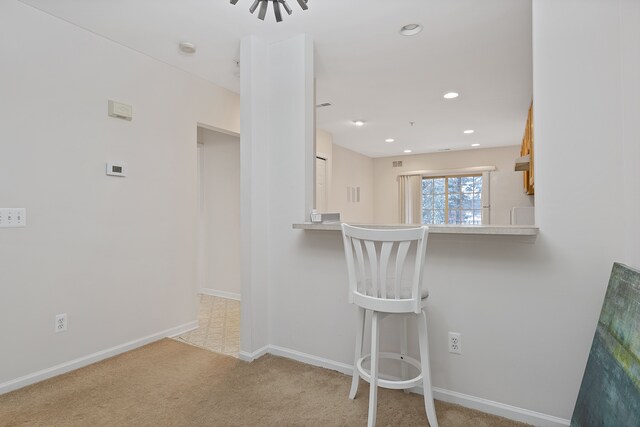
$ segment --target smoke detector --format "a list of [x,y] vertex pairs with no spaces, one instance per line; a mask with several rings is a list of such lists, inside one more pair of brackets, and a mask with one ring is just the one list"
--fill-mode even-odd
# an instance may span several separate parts
[[192,54],[196,52],[196,45],[190,42],[184,41],[179,43],[179,47],[180,51],[181,51],[188,54]]

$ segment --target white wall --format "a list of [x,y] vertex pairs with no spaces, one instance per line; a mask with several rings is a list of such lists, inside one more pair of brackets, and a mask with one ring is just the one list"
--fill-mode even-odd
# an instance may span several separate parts
[[[239,132],[239,96],[16,1],[0,1],[0,207],[26,207],[28,228],[0,230],[0,336],[3,343],[0,353],[0,390],[7,381],[65,362],[194,322],[196,318],[195,260],[196,256],[196,123]],[[107,117],[107,99],[113,99],[133,105],[134,119],[130,122]],[[129,175],[125,178],[105,177],[106,161],[126,161]],[[68,332],[54,334],[54,315],[68,313]]]
[[[341,221],[361,223],[372,223],[374,216],[374,178],[373,159],[338,145],[333,145],[332,188],[329,200],[329,211],[334,212],[341,212]],[[347,195],[347,189],[360,187],[360,201],[349,199]]]
[[[556,366],[547,370],[558,379],[548,378],[552,389],[563,378],[564,390],[557,403],[563,414],[570,415],[581,379],[605,291],[612,261],[624,261],[638,266],[637,211],[617,214],[615,206],[625,199],[629,205],[638,206],[640,194],[637,190],[637,172],[630,173],[624,169],[626,155],[635,151],[637,164],[637,132],[632,133],[628,114],[633,111],[637,115],[640,99],[637,95],[638,73],[629,74],[629,65],[638,70],[640,13],[626,14],[624,1],[591,0],[587,1],[568,0],[562,1],[533,1],[534,35],[534,88],[536,147],[536,220],[541,228],[551,262],[550,273],[539,278],[539,283],[552,282],[539,290],[561,304],[553,315],[555,326],[573,337],[570,349],[556,353]],[[636,177],[632,191],[625,182],[633,173]],[[626,235],[635,231],[636,240],[630,245]],[[582,214],[576,214],[574,206],[586,207]],[[542,342],[559,344],[554,337]]]
[[[510,146],[505,147],[402,156],[379,158],[374,159],[374,185],[375,189],[374,206],[374,218],[376,223],[387,224],[399,223],[398,194],[398,186],[397,177],[399,173],[409,171],[455,169],[478,166],[496,166],[496,171],[491,172],[490,193],[490,201],[491,209],[490,224],[510,224],[510,209],[515,206],[529,207],[534,205],[533,196],[528,196],[523,192],[522,172],[514,172],[515,159],[519,156],[520,146]],[[392,161],[403,161],[403,167],[392,168]],[[523,132],[526,118],[523,116]]]
[[[626,67],[637,68],[638,41],[630,36],[640,25],[638,15],[626,15],[624,10],[635,8],[625,1],[595,0],[538,0],[533,2],[534,54],[534,99],[536,107],[536,212],[540,233],[534,244],[507,237],[431,235],[427,257],[433,381],[437,387],[567,419],[571,416],[613,261],[620,260],[637,264],[638,240],[628,240],[626,231],[638,232],[636,212],[625,212],[613,217],[612,208],[620,199],[620,182],[638,174],[622,169],[624,154],[636,154],[637,135],[631,127],[631,112],[637,112],[639,98],[623,91],[628,87],[637,88],[637,74],[630,74]],[[305,167],[282,168],[282,164],[296,165],[304,160],[299,137],[279,138],[276,156],[269,157],[269,247],[269,344],[345,364],[352,364],[354,336],[354,308],[347,304],[347,285],[341,238],[338,232],[293,231],[290,224],[306,219],[306,195],[300,183],[305,181]],[[446,346],[447,331],[462,332],[464,355],[449,355]],[[397,332],[386,330],[381,348],[395,348]],[[627,206],[637,206],[639,193],[629,190]]]
[[201,230],[203,241],[203,254],[202,261],[204,269],[203,281],[200,285],[204,293],[239,299],[241,294],[240,287],[240,146],[239,137],[209,130],[204,128],[198,128],[198,142],[203,144],[202,199]]
[[333,138],[332,134],[321,129],[317,128],[316,131],[316,155],[324,157],[330,157],[332,153],[333,145]]
[[640,212],[640,201],[638,185],[640,181],[640,135],[637,124],[640,116],[640,77],[640,25],[640,2],[636,0],[622,0],[620,4],[621,76],[621,139],[624,141],[622,170],[625,196],[624,201],[624,221],[626,241],[625,246],[625,257],[623,261],[640,269],[640,222],[637,217]]
[[326,175],[327,211],[330,212],[337,212],[331,209],[330,201],[333,194],[332,192],[333,158],[333,138],[332,134],[317,128],[316,131],[316,156],[318,156],[325,159]]
[[[372,223],[374,208],[373,204],[375,191],[373,177],[373,159],[369,157],[332,143],[332,134],[317,128],[316,135],[316,153],[327,158],[328,195],[327,212],[340,212],[342,222]],[[348,188],[355,188],[360,186],[360,201],[356,202],[347,197]]]

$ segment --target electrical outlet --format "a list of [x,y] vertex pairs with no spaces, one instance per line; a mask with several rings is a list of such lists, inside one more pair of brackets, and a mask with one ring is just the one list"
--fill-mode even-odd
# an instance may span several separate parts
[[67,330],[67,315],[66,313],[62,313],[55,316],[55,331],[56,333],[61,332],[63,332]]
[[449,332],[448,335],[448,348],[450,353],[458,354],[462,354],[462,347],[461,334],[456,332]]

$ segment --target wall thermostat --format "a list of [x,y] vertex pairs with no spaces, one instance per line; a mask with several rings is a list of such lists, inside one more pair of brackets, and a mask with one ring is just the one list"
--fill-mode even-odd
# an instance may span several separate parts
[[112,176],[116,176],[125,177],[126,175],[125,165],[122,163],[107,163],[106,170],[106,174]]

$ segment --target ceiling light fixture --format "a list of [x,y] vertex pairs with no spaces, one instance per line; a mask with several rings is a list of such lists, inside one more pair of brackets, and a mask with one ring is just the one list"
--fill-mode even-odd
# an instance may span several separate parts
[[475,143],[470,145],[473,147],[477,147],[481,145],[479,143]]
[[356,120],[352,122],[354,123],[353,124],[359,127],[365,126],[364,125],[366,122],[362,120]]
[[410,153],[413,151],[408,149],[403,151],[405,152],[403,153]]
[[474,132],[474,130],[466,130],[462,133],[467,134],[473,134]]
[[396,142],[395,141],[395,139],[391,138],[389,138],[385,140],[385,142],[390,143]]
[[446,93],[444,96],[445,99],[453,99],[458,97],[459,95],[458,93],[454,92],[448,92],[450,93]]
[[[269,3],[272,3],[274,12],[274,15],[277,22],[282,22],[282,13],[280,7],[282,6],[288,15],[292,15],[292,10],[288,5],[286,0],[254,0],[254,2],[249,9],[250,13],[254,13],[258,6],[260,7],[258,14],[258,18],[261,20],[265,19]],[[297,0],[297,2],[303,10],[307,10],[308,8],[307,4],[309,0]],[[230,0],[230,4],[234,5],[238,3],[238,0]]]
[[416,35],[422,31],[424,27],[420,24],[407,24],[400,29],[400,34],[406,36],[411,36]]

